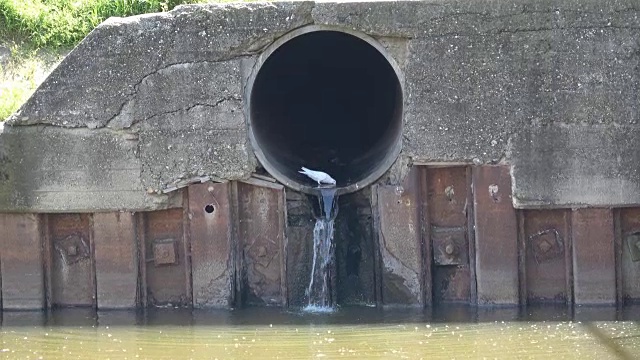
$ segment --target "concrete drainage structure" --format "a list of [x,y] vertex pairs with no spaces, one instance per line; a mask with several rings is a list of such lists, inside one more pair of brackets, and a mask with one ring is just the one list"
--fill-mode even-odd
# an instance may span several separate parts
[[71,52],[21,109],[7,121],[0,136],[1,285],[3,309],[36,309],[60,306],[94,306],[102,309],[153,306],[233,307],[247,305],[301,306],[309,272],[315,201],[308,196],[313,185],[295,172],[302,164],[335,173],[341,193],[336,229],[336,298],[338,303],[421,306],[451,302],[485,305],[559,302],[569,304],[620,304],[640,299],[640,170],[638,108],[640,12],[636,4],[617,1],[472,1],[435,2],[316,3],[312,2],[188,5],[171,12],[105,21]]

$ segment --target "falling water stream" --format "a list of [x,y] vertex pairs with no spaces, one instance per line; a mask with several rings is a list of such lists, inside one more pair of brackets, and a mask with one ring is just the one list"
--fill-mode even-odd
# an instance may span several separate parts
[[334,246],[333,242],[334,232],[334,221],[337,214],[336,192],[336,188],[319,188],[320,193],[318,197],[320,205],[320,216],[316,218],[316,221],[313,233],[313,255],[312,266],[309,285],[306,291],[306,295],[308,299],[308,304],[305,308],[306,311],[317,312],[329,312],[333,310],[333,303],[331,287],[331,277],[332,267],[334,260]]

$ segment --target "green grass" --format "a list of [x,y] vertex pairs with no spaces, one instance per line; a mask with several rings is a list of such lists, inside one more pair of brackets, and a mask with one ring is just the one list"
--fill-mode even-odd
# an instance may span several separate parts
[[185,3],[203,2],[199,0],[0,0],[0,16],[7,31],[13,32],[23,35],[34,47],[57,47],[74,45],[82,39],[94,28],[109,17],[114,16],[122,17],[145,13],[167,11],[180,4]]
[[58,62],[61,61],[68,50],[65,48],[45,48],[37,49],[30,45],[25,45],[24,41],[13,39],[9,41],[5,39],[0,44],[11,53],[0,62],[0,121],[5,119],[22,105],[31,95],[35,89],[46,77]]
[[14,112],[26,101],[64,55],[88,34],[94,28],[109,17],[116,16],[122,17],[146,13],[168,11],[181,4],[215,2],[248,1],[254,0],[0,0],[0,51],[8,49],[11,53],[9,57],[0,55],[0,122]]
[[0,122],[5,119],[19,108],[31,95],[36,88],[68,51],[86,36],[96,26],[111,16],[122,17],[146,13],[168,11],[180,4],[210,2],[217,0],[0,0],[0,50],[10,51],[10,55],[0,59]]

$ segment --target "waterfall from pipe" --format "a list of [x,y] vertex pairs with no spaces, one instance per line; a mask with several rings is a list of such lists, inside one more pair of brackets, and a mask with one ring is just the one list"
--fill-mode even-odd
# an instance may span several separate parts
[[313,312],[329,312],[333,311],[332,284],[331,284],[334,259],[334,246],[333,242],[334,230],[334,221],[337,214],[336,192],[336,188],[319,188],[320,193],[319,197],[321,215],[316,220],[313,235],[313,258],[310,282],[306,292],[308,304],[303,310]]

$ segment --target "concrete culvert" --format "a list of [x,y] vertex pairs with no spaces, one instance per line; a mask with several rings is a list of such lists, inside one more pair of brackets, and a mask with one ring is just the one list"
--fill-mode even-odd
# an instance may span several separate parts
[[312,26],[288,34],[264,52],[248,82],[250,137],[257,156],[267,171],[284,184],[297,190],[312,193],[315,183],[297,172],[302,166],[327,172],[335,179],[340,193],[348,193],[369,185],[387,171],[400,153],[401,141],[403,94],[397,66],[385,55],[384,50],[376,41],[364,36]]

